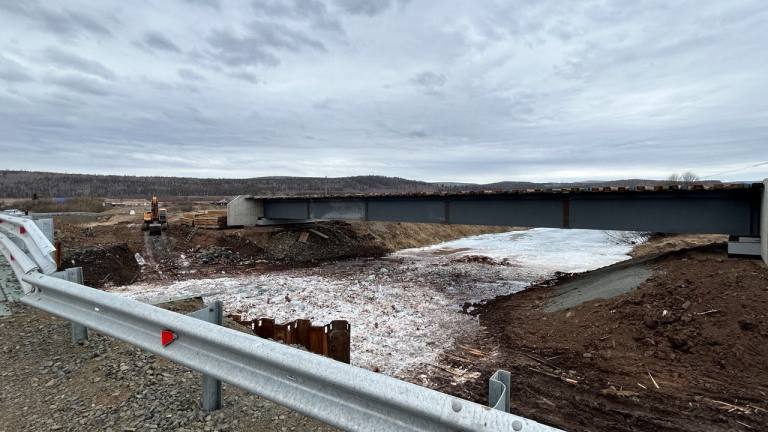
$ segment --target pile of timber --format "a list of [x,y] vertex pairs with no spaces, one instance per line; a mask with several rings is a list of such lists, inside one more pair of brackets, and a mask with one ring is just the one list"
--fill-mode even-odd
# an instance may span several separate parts
[[222,229],[227,227],[227,210],[209,210],[207,211],[191,212],[183,213],[179,221],[181,224],[195,227],[203,229]]

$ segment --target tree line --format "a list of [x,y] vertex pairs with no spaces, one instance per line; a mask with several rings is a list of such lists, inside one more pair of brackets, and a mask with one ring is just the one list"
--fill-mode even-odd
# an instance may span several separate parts
[[[619,187],[651,186],[676,184],[684,185],[701,182],[694,173],[673,174],[666,180],[632,179],[605,181],[556,183],[504,182],[485,184],[457,183],[431,183],[394,177],[376,176],[363,176],[328,178],[322,177],[262,177],[243,179],[229,179],[141,176],[93,175],[24,171],[0,170],[0,198],[106,197],[119,198],[146,198],[155,193],[163,198],[192,196],[205,197],[223,197],[244,194],[264,196],[295,195],[327,195],[357,193],[404,193],[427,192],[486,191],[608,186]],[[706,180],[702,183],[719,183],[714,180]]]
[[11,198],[92,197],[143,198],[156,194],[163,197],[182,196],[229,196],[242,194],[261,195],[333,194],[348,193],[370,193],[417,192],[441,190],[447,187],[394,177],[374,176],[364,176],[329,178],[315,177],[266,177],[243,179],[203,179],[197,178],[94,175],[5,170],[0,172],[0,197]]

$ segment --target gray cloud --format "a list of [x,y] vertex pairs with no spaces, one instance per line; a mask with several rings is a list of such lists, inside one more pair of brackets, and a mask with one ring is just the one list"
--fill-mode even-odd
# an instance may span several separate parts
[[221,8],[221,4],[219,0],[184,0],[186,3],[198,6],[207,7],[209,7],[216,10],[220,10]]
[[344,31],[339,20],[331,15],[327,7],[323,2],[316,0],[294,0],[289,2],[278,0],[257,0],[251,3],[253,8],[256,13],[265,17],[274,18],[285,18],[307,22],[315,29],[323,30],[344,35]]
[[412,78],[411,77],[411,82],[416,85],[427,88],[435,88],[444,86],[447,80],[443,74],[438,74],[430,71],[426,71],[418,74]]
[[623,0],[484,2],[469,0],[399,2],[395,0],[376,2],[319,0],[253,1],[170,1],[134,8],[119,0],[53,2],[0,0],[0,136],[4,168],[150,174],[162,169],[169,174],[218,177],[266,175],[350,175],[375,173],[444,181],[565,180],[628,177],[666,177],[669,173],[691,170],[705,177],[710,174],[729,179],[754,179],[768,176],[768,147],[768,105],[764,83],[768,70],[766,8],[762,0],[643,2],[629,5]]
[[255,84],[259,82],[257,75],[254,74],[246,71],[237,71],[239,72],[234,72],[229,75],[233,77],[240,80],[246,81],[252,84]]
[[276,53],[282,51],[299,52],[304,50],[321,51],[327,51],[323,43],[283,24],[258,20],[249,24],[247,33],[238,35],[222,30],[216,30],[206,39],[212,49],[208,60],[215,61],[221,61],[230,66],[276,66],[281,62]]
[[441,89],[445,86],[447,79],[444,75],[429,71],[425,71],[414,76],[410,79],[410,83],[417,87],[425,94],[435,96],[442,95]]
[[312,104],[313,109],[320,110],[322,111],[329,110],[333,108],[336,102],[334,99],[330,98],[323,98],[323,99],[315,101]]
[[[39,25],[45,30],[52,33],[67,36],[73,36],[83,34],[88,34],[105,37],[112,36],[112,32],[100,20],[86,14],[68,9],[58,10],[46,7],[34,0],[17,1],[11,0],[0,0],[0,10],[25,18]],[[114,17],[109,16],[107,20],[114,22]]]
[[[351,14],[373,16],[383,12],[391,7],[395,3],[391,0],[335,0],[336,4],[345,11]],[[399,3],[407,3],[402,1]]]
[[117,77],[113,71],[100,63],[65,51],[54,47],[50,47],[45,50],[43,54],[46,61],[61,68],[68,69],[95,76],[108,80],[113,80]]
[[56,85],[63,89],[73,92],[93,96],[104,96],[110,93],[109,88],[102,82],[78,75],[68,74],[48,77],[46,81]]
[[21,64],[11,59],[0,56],[0,80],[8,82],[17,83],[31,81],[34,79]]
[[261,42],[257,38],[250,36],[241,37],[222,30],[219,30],[212,33],[207,40],[213,51],[209,58],[214,61],[221,61],[230,66],[277,66],[280,62],[279,58],[262,47]]
[[412,138],[418,138],[416,139],[424,138],[428,137],[428,133],[425,131],[421,129],[416,129],[407,133],[407,137],[408,136]]
[[186,68],[180,68],[177,72],[180,77],[186,80],[196,82],[204,82],[208,80],[202,75],[190,69]]
[[161,33],[154,31],[144,33],[142,40],[143,45],[151,49],[176,53],[180,53],[183,51],[170,39]]

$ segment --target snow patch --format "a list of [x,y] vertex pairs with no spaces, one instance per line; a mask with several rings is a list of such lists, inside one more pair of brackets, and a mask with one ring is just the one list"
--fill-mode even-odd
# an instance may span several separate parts
[[[336,319],[349,320],[352,329],[351,354],[353,364],[402,378],[407,377],[410,369],[425,363],[437,364],[441,352],[452,345],[457,335],[476,333],[479,325],[477,319],[462,312],[474,303],[519,291],[536,281],[551,277],[557,272],[580,272],[594,269],[628,259],[633,244],[645,241],[641,235],[607,231],[532,229],[532,230],[474,236],[423,248],[403,250],[380,260],[347,260],[309,269],[298,269],[254,275],[180,281],[167,284],[159,283],[139,284],[113,289],[115,293],[143,300],[159,297],[176,297],[188,295],[204,295],[205,301],[222,300],[227,313],[240,313],[248,318],[269,317],[281,322],[302,318],[310,319],[314,324],[325,324]],[[485,256],[503,263],[499,265],[457,259],[465,256]]]

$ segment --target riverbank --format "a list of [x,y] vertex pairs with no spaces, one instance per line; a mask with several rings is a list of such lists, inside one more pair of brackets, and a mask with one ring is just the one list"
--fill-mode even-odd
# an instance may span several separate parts
[[[512,372],[512,412],[571,431],[703,431],[764,430],[768,422],[768,373],[764,368],[768,352],[768,269],[758,260],[728,258],[722,242],[651,256],[647,255],[592,272],[542,283],[527,290],[489,302],[479,310],[482,334],[464,338],[441,357],[448,366],[442,376],[434,377],[434,368],[425,368],[425,384],[449,393],[482,402],[486,397],[488,376],[499,368]],[[610,293],[610,298],[586,298],[563,307],[563,297],[573,297],[574,290],[610,284],[627,285],[623,275],[643,272],[637,287]],[[457,385],[457,375],[478,377]]]

